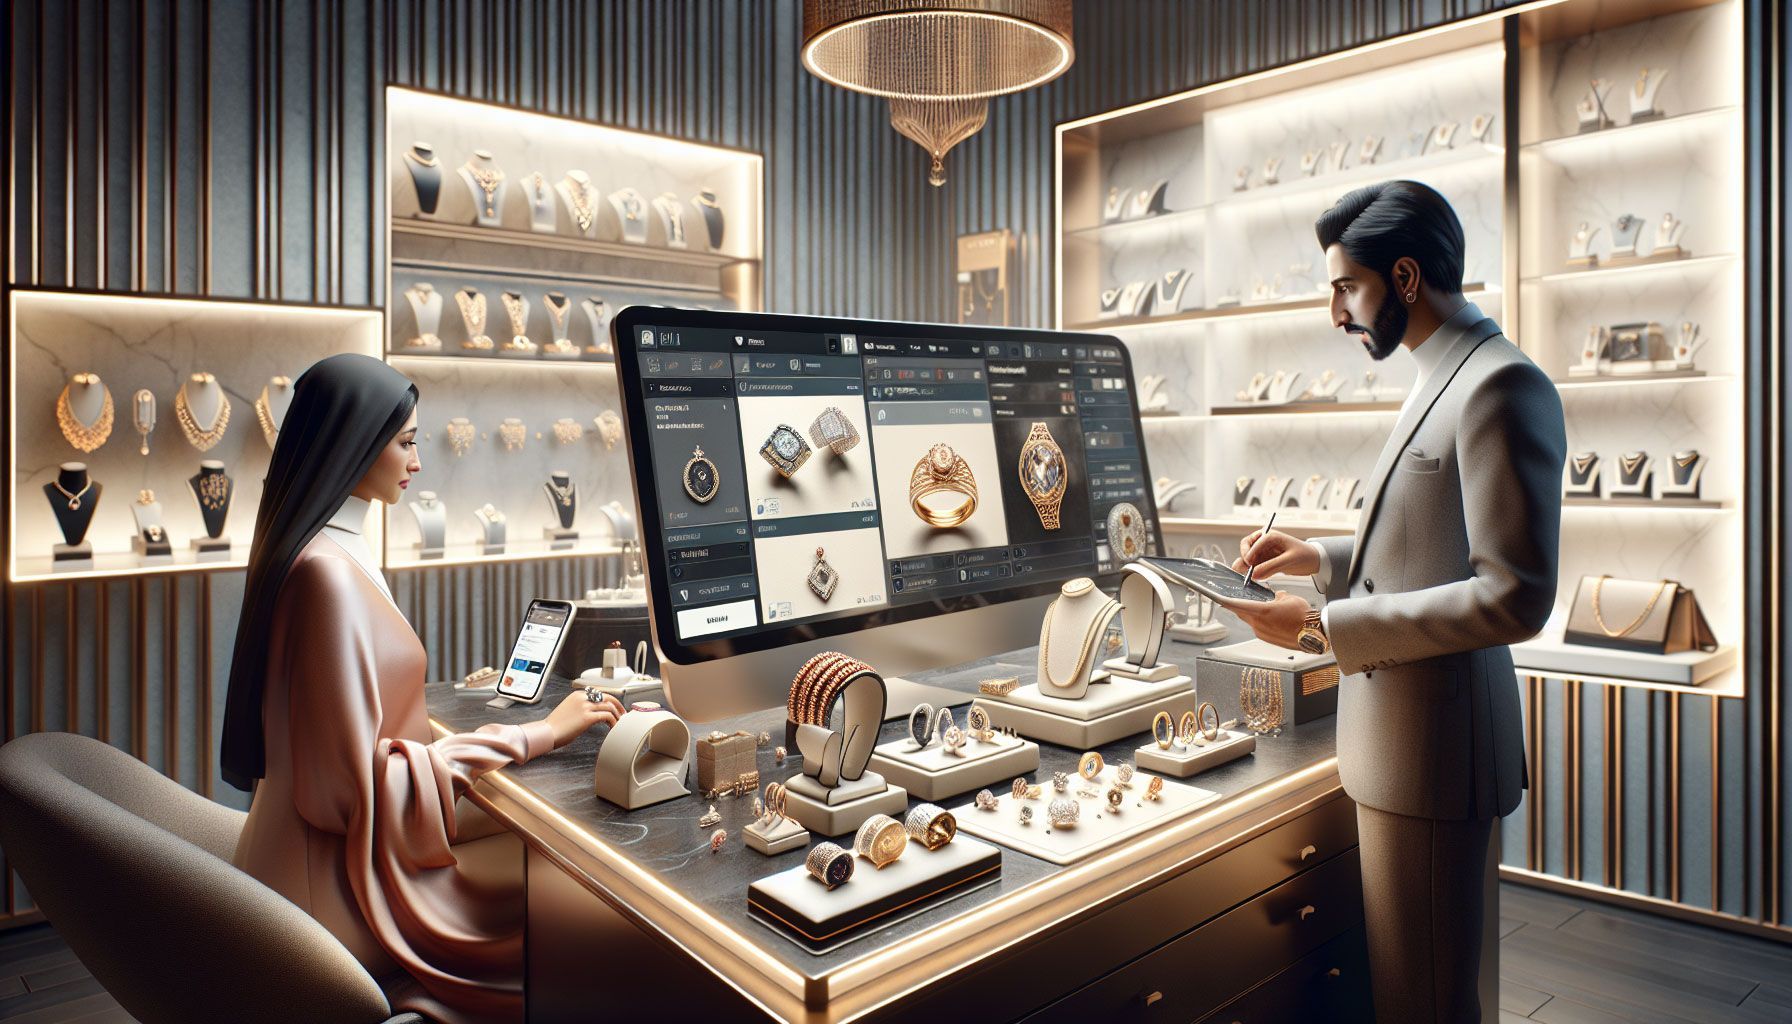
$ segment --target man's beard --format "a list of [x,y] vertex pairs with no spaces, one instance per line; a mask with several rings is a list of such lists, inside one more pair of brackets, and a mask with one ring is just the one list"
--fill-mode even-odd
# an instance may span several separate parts
[[1347,324],[1345,330],[1354,334],[1364,335],[1368,338],[1365,346],[1373,359],[1379,361],[1387,358],[1398,348],[1406,332],[1409,320],[1409,312],[1399,299],[1390,280],[1386,295],[1369,328],[1353,323]]

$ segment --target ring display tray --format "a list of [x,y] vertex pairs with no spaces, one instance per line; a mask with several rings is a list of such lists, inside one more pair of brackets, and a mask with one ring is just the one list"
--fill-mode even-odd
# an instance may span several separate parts
[[874,749],[870,766],[917,799],[938,801],[1035,771],[1039,766],[1039,746],[1032,741],[998,734],[987,744],[971,738],[965,743],[963,756],[948,755],[940,743],[915,752],[913,742],[906,738],[884,743]]
[[1204,746],[1181,746],[1174,743],[1168,750],[1159,748],[1154,741],[1136,749],[1135,758],[1139,769],[1155,771],[1179,778],[1186,778],[1254,752],[1257,742],[1256,735],[1249,732],[1222,730],[1220,739]]
[[1023,685],[1003,697],[980,693],[975,702],[986,709],[995,727],[1012,727],[1025,736],[1075,749],[1089,749],[1111,743],[1130,735],[1146,732],[1157,713],[1165,710],[1174,716],[1197,709],[1195,688],[1187,684],[1151,683],[1111,676],[1106,682],[1090,685],[1087,696],[1077,701],[1044,696],[1034,684]]
[[[1072,775],[1067,796],[1078,799],[1081,809],[1077,825],[1070,829],[1054,829],[1049,822],[1048,807],[1055,794],[1048,783],[1039,799],[1021,802],[1032,805],[1034,816],[1030,824],[1020,824],[1015,798],[1008,791],[1000,794],[996,811],[979,810],[973,803],[950,809],[958,821],[960,836],[968,832],[1058,865],[1069,865],[1192,812],[1220,798],[1218,793],[1167,780],[1157,801],[1143,799],[1149,779],[1144,773],[1135,774],[1119,812],[1110,812],[1104,797],[1117,771],[1111,764],[1092,783]],[[1075,798],[1078,788],[1092,788],[1100,794],[1097,798]]]
[[751,914],[812,952],[821,953],[923,911],[946,900],[999,880],[1002,853],[996,847],[961,835],[937,851],[928,851],[912,841],[899,859],[880,870],[858,857],[850,880],[830,891],[799,865],[749,883],[747,899]]

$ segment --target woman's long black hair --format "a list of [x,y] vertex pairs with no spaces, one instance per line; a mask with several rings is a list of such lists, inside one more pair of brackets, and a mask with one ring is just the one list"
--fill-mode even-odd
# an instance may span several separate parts
[[265,743],[262,712],[271,627],[278,593],[297,555],[341,507],[387,445],[404,426],[417,403],[418,389],[409,379],[377,358],[358,354],[339,354],[314,363],[296,382],[292,401],[281,425],[258,510],[230,673],[222,735],[220,768],[224,779],[246,792],[265,774]]

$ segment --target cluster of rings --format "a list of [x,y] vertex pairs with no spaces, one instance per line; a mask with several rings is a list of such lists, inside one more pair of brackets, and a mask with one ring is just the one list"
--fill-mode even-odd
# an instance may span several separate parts
[[1220,723],[1217,709],[1211,702],[1202,702],[1196,712],[1184,712],[1179,722],[1173,723],[1169,713],[1160,711],[1153,720],[1152,729],[1154,740],[1160,749],[1168,750],[1177,745],[1185,747],[1202,746],[1219,741],[1220,735]]

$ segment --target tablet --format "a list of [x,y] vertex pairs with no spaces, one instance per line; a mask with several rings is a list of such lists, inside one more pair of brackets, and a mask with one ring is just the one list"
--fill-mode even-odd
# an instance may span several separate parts
[[1244,576],[1223,563],[1203,558],[1181,559],[1146,555],[1139,560],[1158,571],[1165,579],[1224,603],[1268,602],[1274,599],[1274,591],[1255,581],[1247,581]]

